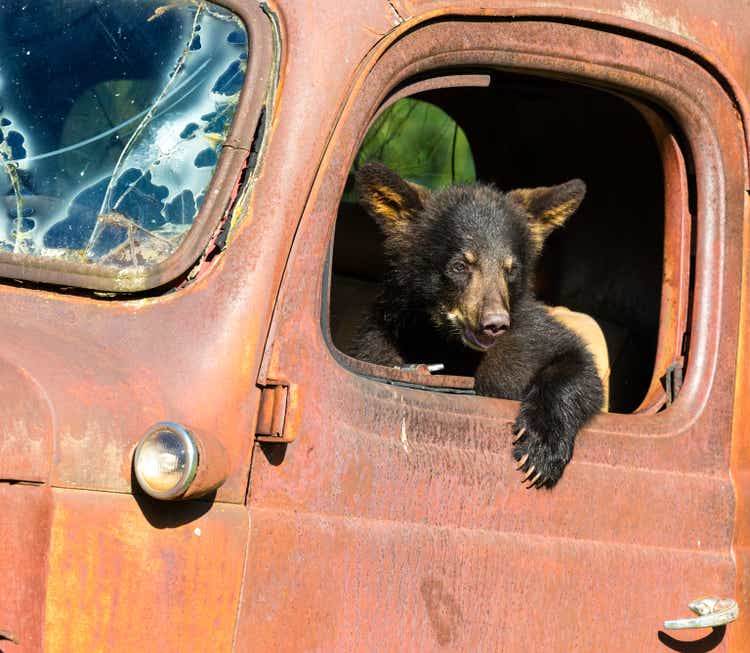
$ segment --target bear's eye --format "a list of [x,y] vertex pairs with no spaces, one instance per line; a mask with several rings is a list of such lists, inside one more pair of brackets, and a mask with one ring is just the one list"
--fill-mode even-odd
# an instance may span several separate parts
[[460,274],[465,274],[469,271],[468,265],[464,262],[459,260],[452,263],[450,268],[453,273]]

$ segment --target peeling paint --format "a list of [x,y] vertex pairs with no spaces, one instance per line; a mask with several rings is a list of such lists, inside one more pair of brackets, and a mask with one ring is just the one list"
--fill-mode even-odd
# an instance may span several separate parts
[[653,4],[644,0],[630,0],[623,3],[622,8],[622,13],[624,17],[637,22],[642,22],[658,28],[684,36],[689,37],[692,35],[677,15],[669,16],[663,14],[659,12],[654,8]]
[[406,428],[406,417],[402,418],[400,441],[404,450],[407,455],[410,453],[409,443],[408,442]]
[[395,3],[391,0],[387,0],[387,4],[392,14],[392,24],[394,27],[404,22],[405,20]]

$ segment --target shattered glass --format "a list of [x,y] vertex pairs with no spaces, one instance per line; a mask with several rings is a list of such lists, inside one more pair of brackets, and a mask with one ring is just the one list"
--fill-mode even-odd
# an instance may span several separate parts
[[170,2],[146,0],[0,0],[0,251],[110,266],[123,270],[146,267],[164,260],[178,247],[196,218],[238,105],[248,61],[248,36],[242,20],[221,6],[197,0]]

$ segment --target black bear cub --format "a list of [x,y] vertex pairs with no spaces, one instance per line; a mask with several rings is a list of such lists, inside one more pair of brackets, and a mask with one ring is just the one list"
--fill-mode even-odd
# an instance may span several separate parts
[[385,277],[378,298],[360,328],[351,353],[359,359],[386,366],[420,363],[444,363],[446,374],[474,376],[477,394],[521,401],[520,412],[516,421],[513,454],[530,487],[551,487],[558,481],[571,457],[577,431],[602,407],[603,389],[592,356],[579,337],[553,318],[534,297],[532,289],[535,264],[546,236],[576,211],[585,194],[585,184],[579,179],[556,186],[500,192],[488,184],[460,185],[433,192],[407,182],[382,164],[370,163],[360,168],[355,179],[360,201],[385,234]]

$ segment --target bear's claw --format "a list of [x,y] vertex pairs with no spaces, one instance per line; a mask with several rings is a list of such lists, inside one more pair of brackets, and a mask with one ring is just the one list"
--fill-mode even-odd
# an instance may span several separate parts
[[525,477],[523,478],[521,482],[524,483],[528,480],[533,476],[535,470],[535,466],[531,465],[527,472]]
[[526,487],[526,489],[530,489],[537,486],[537,484],[541,482],[540,486],[544,484],[547,480],[540,471],[531,481]]
[[512,443],[515,443],[523,437],[526,431],[526,427],[522,427],[514,437],[512,440]]
[[527,489],[533,488],[552,487],[558,481],[571,457],[572,449],[572,438],[561,437],[553,438],[546,438],[542,436],[531,426],[520,426],[519,422],[524,418],[520,417],[516,424],[517,432],[513,439],[513,456],[517,462],[516,469],[520,471],[523,475],[521,482],[525,484]]

